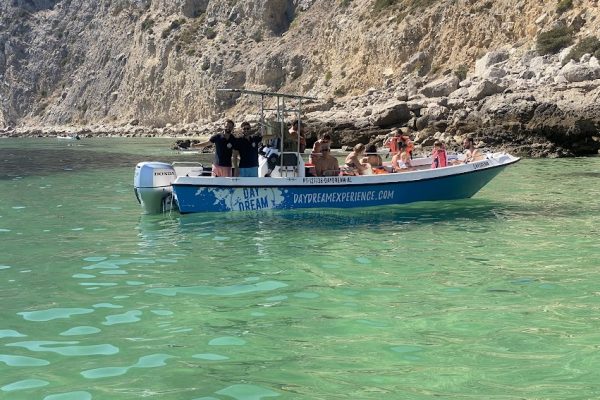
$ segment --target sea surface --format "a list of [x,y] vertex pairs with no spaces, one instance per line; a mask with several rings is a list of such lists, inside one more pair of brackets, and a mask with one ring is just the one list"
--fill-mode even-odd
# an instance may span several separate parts
[[364,399],[600,399],[600,158],[524,160],[504,171],[472,199],[367,209],[187,215],[142,215],[132,189],[134,164],[143,160],[210,160],[207,156],[181,155],[169,150],[169,139],[85,139],[80,141],[0,139],[0,399],[49,400],[159,399],[163,400]]

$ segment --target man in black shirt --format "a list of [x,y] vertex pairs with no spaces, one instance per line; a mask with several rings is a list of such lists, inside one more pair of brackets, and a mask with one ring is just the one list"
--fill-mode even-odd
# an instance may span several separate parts
[[236,139],[234,147],[238,151],[240,156],[239,167],[239,177],[258,177],[258,155],[259,147],[262,141],[262,136],[259,134],[252,134],[250,123],[244,121],[242,124],[243,137]]
[[234,123],[233,121],[228,119],[225,123],[224,132],[211,136],[208,141],[194,145],[194,147],[205,147],[214,143],[215,146],[215,158],[212,167],[212,177],[232,177],[232,151],[236,140],[233,135]]

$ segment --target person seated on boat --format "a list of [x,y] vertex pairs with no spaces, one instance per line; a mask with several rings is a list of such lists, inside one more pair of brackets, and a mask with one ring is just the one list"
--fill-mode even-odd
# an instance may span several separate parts
[[300,120],[296,119],[291,124],[291,126],[288,132],[289,133],[289,137],[293,139],[296,145],[293,149],[285,150],[283,151],[299,151],[300,153],[304,153],[306,148],[306,137],[305,126]]
[[316,141],[313,146],[312,152],[309,158],[309,163],[313,164],[315,169],[315,176],[329,176],[336,175],[336,170],[339,174],[339,164],[336,158],[332,156],[330,151],[331,137],[329,133],[325,133],[322,138]]
[[408,147],[401,140],[397,144],[398,151],[394,155],[391,162],[392,166],[392,172],[406,172],[412,170],[411,160],[410,156],[406,149]]
[[367,163],[371,165],[374,169],[376,168],[380,168],[383,166],[383,162],[382,157],[378,154],[377,153],[377,149],[376,145],[372,144],[371,144],[366,147],[365,153],[365,157],[361,160],[363,163]]
[[250,123],[245,121],[241,124],[242,130],[242,137],[236,139],[234,149],[238,151],[240,156],[238,174],[239,177],[258,177],[258,168],[259,164],[258,159],[259,146],[262,141],[262,136],[258,133],[254,133],[252,132]]
[[321,155],[321,150],[330,147],[331,137],[329,133],[325,133],[322,137],[315,142],[313,146],[312,151],[309,157],[308,162],[311,164],[315,164],[316,161],[320,159]]
[[337,158],[331,155],[331,149],[327,148],[321,150],[322,154],[322,158],[319,161],[319,171],[315,167],[317,176],[335,176],[339,175],[340,170],[339,165]]
[[436,141],[433,146],[432,155],[432,162],[431,167],[432,169],[446,167],[448,163],[447,162],[447,156],[445,148],[441,141]]
[[471,137],[466,137],[463,142],[463,146],[465,149],[465,156],[464,163],[468,163],[481,160],[484,158],[483,154],[479,150],[475,148],[474,143],[474,139]]
[[405,151],[407,151],[411,160],[413,156],[414,144],[409,135],[404,135],[397,129],[395,129],[391,132],[392,136],[387,138],[384,143],[384,147],[388,147],[390,154],[394,155],[399,152],[398,143],[402,142],[405,146]]
[[372,175],[373,171],[371,165],[367,163],[361,161],[364,155],[365,151],[365,144],[360,143],[355,145],[351,153],[346,157],[345,162],[345,167],[351,171],[358,175]]
[[223,132],[211,136],[208,141],[193,144],[192,147],[200,147],[202,148],[214,144],[215,146],[215,156],[212,168],[212,177],[232,177],[232,153],[235,141],[233,134],[233,130],[235,125],[231,119],[226,120]]

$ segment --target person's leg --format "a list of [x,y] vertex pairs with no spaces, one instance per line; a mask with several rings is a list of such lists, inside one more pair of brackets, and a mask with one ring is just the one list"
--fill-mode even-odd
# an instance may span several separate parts
[[248,168],[239,168],[239,177],[258,177],[258,167],[250,167]]
[[227,167],[217,166],[213,164],[212,169],[212,176],[215,177],[231,177],[232,175],[232,169],[231,167]]

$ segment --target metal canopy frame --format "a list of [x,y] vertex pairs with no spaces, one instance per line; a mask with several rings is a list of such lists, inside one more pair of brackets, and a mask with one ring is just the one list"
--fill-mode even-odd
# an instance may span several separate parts
[[[265,111],[274,111],[276,115],[276,122],[279,126],[280,134],[279,133],[280,143],[280,170],[283,170],[284,152],[284,142],[286,127],[285,119],[288,114],[292,113],[296,115],[295,121],[298,121],[298,130],[302,125],[301,119],[302,105],[302,100],[317,100],[317,98],[313,97],[274,92],[229,88],[218,88],[216,92],[223,92],[244,94],[260,96],[260,119],[259,124],[261,128],[261,134],[264,138],[266,125],[265,120]],[[265,98],[276,98],[276,108],[265,108]],[[300,131],[298,131],[297,149],[296,153],[298,158],[300,157]],[[296,101],[295,108],[286,108],[286,100]],[[297,158],[296,167],[299,160]]]

